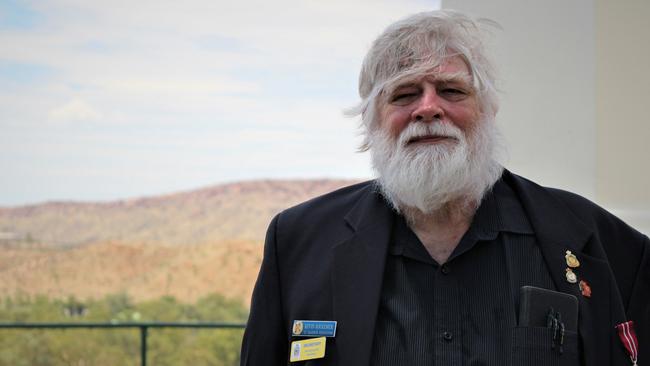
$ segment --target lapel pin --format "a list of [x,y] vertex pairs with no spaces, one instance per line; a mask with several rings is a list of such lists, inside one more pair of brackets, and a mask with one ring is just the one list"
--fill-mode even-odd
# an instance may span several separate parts
[[572,268],[566,268],[566,278],[567,282],[572,283],[576,283],[577,281],[577,277],[575,273],[570,269]]
[[576,268],[580,266],[580,263],[576,256],[570,251],[566,251],[565,260],[566,258],[566,264],[571,268]]
[[582,279],[579,283],[579,287],[583,296],[589,298],[591,297],[591,288],[587,282],[583,280]]

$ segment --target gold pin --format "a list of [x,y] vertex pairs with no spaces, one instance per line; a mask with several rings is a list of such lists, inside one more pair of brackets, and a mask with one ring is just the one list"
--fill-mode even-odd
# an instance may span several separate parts
[[576,268],[580,266],[580,263],[576,256],[570,251],[566,251],[566,253],[565,257],[567,265],[571,268]]
[[576,283],[577,281],[577,277],[575,273],[570,269],[572,268],[566,268],[566,278],[567,282],[572,283]]

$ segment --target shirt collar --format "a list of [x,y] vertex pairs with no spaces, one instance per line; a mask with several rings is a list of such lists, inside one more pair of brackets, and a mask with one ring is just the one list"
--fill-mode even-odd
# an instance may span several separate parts
[[522,234],[534,234],[532,227],[523,207],[519,201],[513,189],[506,184],[503,180],[499,180],[493,187],[491,191],[487,193],[481,205],[475,215],[472,225],[481,231],[485,231],[508,232]]
[[[475,214],[470,227],[448,260],[450,260],[469,250],[479,241],[488,241],[496,239],[500,231],[526,235],[534,232],[525,212],[515,193],[503,180],[499,180],[485,196]],[[390,251],[394,255],[401,255],[424,262],[436,264],[412,230],[408,226],[402,216],[395,215]]]

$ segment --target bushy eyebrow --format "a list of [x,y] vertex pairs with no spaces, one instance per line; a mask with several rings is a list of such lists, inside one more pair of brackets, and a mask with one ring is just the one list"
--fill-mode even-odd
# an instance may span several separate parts
[[402,80],[397,80],[388,84],[384,90],[384,93],[391,94],[398,90],[405,88],[414,87],[423,80],[427,80],[431,82],[447,84],[460,84],[473,89],[473,81],[471,76],[467,72],[459,71],[452,73],[435,73],[424,75],[417,77],[409,77]]
[[469,74],[465,72],[459,71],[460,72],[450,73],[438,74],[428,75],[424,77],[424,79],[432,81],[445,83],[452,84],[465,84],[472,87],[472,78]]

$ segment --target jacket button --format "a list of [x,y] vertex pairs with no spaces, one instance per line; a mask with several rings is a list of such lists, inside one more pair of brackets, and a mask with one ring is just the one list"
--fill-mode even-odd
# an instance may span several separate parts
[[449,265],[445,264],[444,263],[441,267],[441,271],[444,275],[448,275],[451,271]]
[[453,334],[450,332],[444,332],[443,335],[443,339],[448,342],[450,342],[453,338]]

